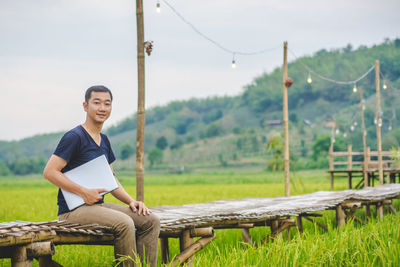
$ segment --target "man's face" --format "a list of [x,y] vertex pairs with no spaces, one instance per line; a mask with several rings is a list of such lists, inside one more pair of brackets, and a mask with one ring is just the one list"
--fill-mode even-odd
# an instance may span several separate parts
[[87,113],[87,118],[91,119],[94,122],[99,123],[103,123],[107,120],[110,115],[112,108],[112,103],[110,94],[107,92],[92,92],[91,95],[90,99],[86,102],[83,103],[84,109]]

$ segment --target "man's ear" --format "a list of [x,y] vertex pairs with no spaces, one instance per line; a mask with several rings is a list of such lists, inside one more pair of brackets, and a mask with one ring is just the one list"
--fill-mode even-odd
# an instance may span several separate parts
[[84,111],[87,112],[88,108],[88,104],[85,100],[83,103],[83,105]]

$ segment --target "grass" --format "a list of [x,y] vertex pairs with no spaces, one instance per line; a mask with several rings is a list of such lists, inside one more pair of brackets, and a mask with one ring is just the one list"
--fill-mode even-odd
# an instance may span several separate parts
[[[363,227],[351,222],[341,229],[335,229],[335,212],[326,210],[324,217],[317,219],[328,225],[330,230],[326,233],[312,223],[304,222],[304,233],[300,236],[295,229],[291,230],[289,238],[281,237],[274,242],[257,247],[250,247],[241,241],[241,233],[239,229],[225,230],[217,230],[217,239],[200,252],[195,255],[195,266],[320,266],[324,265],[365,266],[400,266],[400,215],[386,215],[382,221],[377,222],[373,220]],[[146,175],[145,199],[148,206],[169,205],[176,205],[205,202],[224,198],[228,199],[250,197],[271,197],[284,195],[283,173],[269,173],[257,171],[248,172],[244,171],[234,172],[208,172],[184,174],[156,174]],[[56,219],[57,208],[56,203],[57,189],[39,177],[22,178],[0,178],[0,222],[17,220],[32,221],[44,221]],[[114,266],[112,246],[77,246],[60,246],[56,248],[55,260],[66,266]],[[329,181],[324,171],[302,171],[292,175],[291,193],[294,195],[329,189]],[[130,194],[135,195],[135,187],[134,178],[128,174],[120,175],[120,180]],[[269,229],[258,227],[250,231],[256,243],[260,241],[268,234]],[[177,239],[171,239],[170,244],[171,255],[178,254],[179,244]],[[345,190],[347,181],[339,179],[335,181],[335,190]],[[11,265],[9,259],[0,259],[0,267]],[[111,196],[107,196],[106,201],[118,203]],[[357,211],[360,217],[364,216],[363,211]],[[395,202],[395,207],[400,208],[400,203]]]

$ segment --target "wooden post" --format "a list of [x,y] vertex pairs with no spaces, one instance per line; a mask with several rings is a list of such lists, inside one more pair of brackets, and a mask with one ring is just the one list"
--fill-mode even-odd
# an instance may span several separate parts
[[[348,170],[352,170],[352,145],[348,145],[348,149],[347,150],[348,154],[347,161],[348,167],[347,165]],[[352,189],[352,173],[350,172],[348,172],[348,183],[349,189]]]
[[[329,152],[330,158],[330,164],[329,169],[333,171],[334,169],[333,149],[334,145],[334,138],[336,123],[335,118],[333,118],[332,123],[331,135]],[[334,177],[333,173],[334,172],[330,172],[330,189],[333,190],[334,186]]]
[[[191,246],[194,242],[190,235],[190,230],[184,230],[180,238],[180,251],[182,252],[187,248]],[[187,259],[188,265],[189,266],[191,266],[193,262],[193,256],[192,256]]]
[[347,158],[348,164],[347,168],[350,170],[352,170],[352,145],[350,145],[352,144],[348,145],[348,150],[347,148],[348,156],[348,160]]
[[285,40],[284,44],[283,67],[283,112],[284,134],[285,145],[284,154],[284,158],[285,180],[285,196],[288,197],[290,196],[290,177],[289,146],[289,141],[288,118],[288,95],[287,91],[288,89],[286,85],[286,81],[288,77],[287,70],[287,43]]
[[376,91],[376,95],[377,101],[376,106],[376,110],[377,116],[376,114],[377,122],[377,136],[378,156],[378,161],[379,179],[381,186],[383,183],[383,176],[382,155],[382,149],[381,132],[382,114],[380,102],[380,69],[379,60],[376,60],[375,67],[375,71]]
[[344,225],[345,223],[345,214],[344,210],[341,205],[338,205],[336,208],[336,214],[337,226],[340,227]]
[[144,33],[143,10],[143,0],[136,0],[136,7],[137,29],[137,54],[138,76],[138,101],[137,120],[136,153],[136,198],[140,201],[144,201],[144,139],[145,117],[145,66],[144,43]]

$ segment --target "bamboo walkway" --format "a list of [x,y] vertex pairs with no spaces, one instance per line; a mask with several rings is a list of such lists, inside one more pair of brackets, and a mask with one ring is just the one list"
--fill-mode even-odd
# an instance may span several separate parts
[[[168,238],[179,238],[181,253],[173,258],[173,266],[193,259],[193,255],[215,239],[214,229],[241,228],[244,242],[255,245],[251,238],[249,229],[259,226],[271,227],[271,233],[262,242],[267,242],[291,227],[296,226],[302,232],[302,218],[311,221],[326,230],[328,229],[324,224],[315,221],[315,217],[322,217],[317,212],[331,209],[336,210],[337,225],[341,226],[350,218],[362,223],[361,219],[355,216],[355,210],[366,206],[367,217],[371,205],[376,206],[379,218],[383,217],[383,206],[387,205],[390,212],[396,212],[392,204],[392,199],[400,198],[400,184],[389,184],[373,187],[369,187],[362,190],[324,191],[289,197],[261,198],[253,198],[222,200],[204,203],[178,206],[164,206],[152,207],[153,212],[159,216],[161,221],[161,230],[160,235],[161,243],[162,263],[169,262],[169,253]],[[56,221],[40,223],[18,222],[0,223],[0,258],[12,258],[12,266],[32,266],[32,259],[37,257],[40,266],[61,266],[50,258],[55,252],[54,245],[78,244],[95,245],[113,245],[114,236],[109,228],[96,225],[82,225]],[[195,242],[194,237],[201,237]]]

